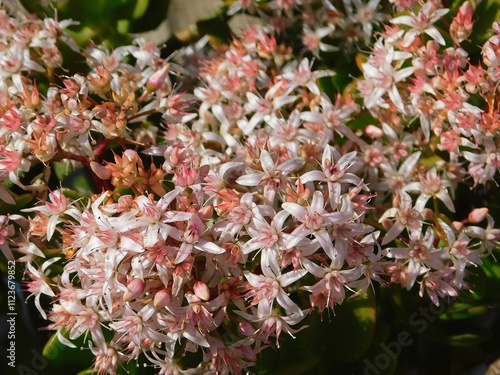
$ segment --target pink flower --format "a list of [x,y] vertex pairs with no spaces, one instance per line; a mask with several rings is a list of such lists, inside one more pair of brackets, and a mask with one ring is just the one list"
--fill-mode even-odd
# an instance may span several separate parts
[[401,281],[402,286],[410,290],[419,277],[432,269],[436,270],[440,270],[444,268],[443,257],[443,248],[434,248],[434,243],[435,237],[432,229],[427,229],[424,235],[421,230],[417,230],[409,232],[410,241],[408,242],[407,247],[390,248],[386,249],[386,257],[397,259],[403,266]]
[[435,168],[433,168],[424,175],[420,175],[420,182],[412,182],[406,185],[402,190],[407,191],[420,193],[419,197],[418,197],[414,207],[416,210],[421,211],[425,208],[427,201],[431,198],[436,198],[442,201],[451,212],[455,212],[454,204],[449,194],[448,188],[450,184],[447,180],[442,180]]
[[321,280],[312,286],[303,287],[303,289],[312,293],[310,297],[312,307],[318,307],[321,314],[326,307],[334,309],[335,304],[342,304],[345,298],[345,288],[349,288],[349,284],[360,278],[363,274],[365,270],[365,266],[360,266],[349,269],[342,269],[344,260],[337,257],[332,259],[331,264],[327,267],[322,267],[310,261],[304,262],[304,267],[312,274]]
[[400,191],[394,200],[396,204],[395,207],[390,208],[384,212],[384,214],[380,217],[379,222],[383,222],[386,218],[396,218],[394,223],[384,237],[382,244],[383,245],[387,244],[393,240],[406,229],[409,233],[420,230],[423,222],[419,211],[413,209],[411,197],[404,191]]
[[268,342],[269,336],[276,336],[276,345],[279,349],[279,338],[282,332],[286,332],[291,336],[301,330],[295,330],[290,327],[297,324],[304,319],[306,315],[302,311],[285,316],[279,315],[273,310],[272,305],[268,300],[264,299],[258,303],[257,313],[251,315],[237,310],[236,313],[251,322],[260,323],[260,327],[255,332],[252,336],[261,338],[264,342]]
[[178,264],[184,262],[191,254],[193,250],[200,252],[205,252],[213,254],[220,254],[225,253],[225,250],[210,240],[202,238],[206,231],[206,227],[198,216],[193,214],[188,222],[185,230],[178,240],[182,241],[179,250],[175,259],[175,263]]
[[42,294],[44,294],[50,297],[56,296],[52,289],[48,283],[50,279],[48,277],[49,272],[48,268],[54,263],[61,259],[57,257],[56,258],[52,258],[44,262],[41,267],[37,269],[30,263],[26,264],[27,268],[31,281],[27,283],[28,290],[34,297],[35,301],[35,305],[43,318],[47,320],[47,316],[40,303],[40,299]]
[[263,266],[262,269],[263,275],[257,275],[248,271],[244,271],[243,273],[250,285],[249,291],[248,295],[252,297],[252,305],[260,304],[262,300],[267,300],[271,305],[274,300],[287,311],[293,314],[302,315],[303,313],[299,307],[288,295],[285,291],[284,288],[302,278],[307,272],[305,269],[294,270],[281,274],[272,267]]
[[[283,231],[283,227],[285,220],[289,217],[289,213],[286,211],[279,211],[272,219],[271,223],[269,223],[260,215],[256,216],[252,221],[252,225],[247,228],[247,232],[251,236],[250,240],[245,243],[242,251],[247,254],[258,249],[261,250],[269,249],[277,251],[285,248],[285,241],[286,235]],[[276,255],[274,251],[269,255],[275,257]]]
[[274,206],[275,196],[278,191],[283,189],[284,181],[285,177],[292,172],[298,170],[304,165],[304,161],[300,159],[289,159],[279,164],[273,161],[272,157],[267,150],[262,150],[260,156],[260,160],[263,172],[257,172],[244,175],[240,177],[236,180],[237,183],[244,186],[258,186],[260,185],[264,187],[264,193],[265,203],[272,206]]
[[25,209],[22,211],[29,212],[39,212],[50,217],[47,226],[47,240],[50,240],[55,232],[57,223],[64,221],[61,218],[62,215],[68,215],[77,220],[78,220],[80,214],[79,210],[70,204],[65,196],[61,190],[57,190],[49,193],[49,197],[50,201],[45,202],[45,205],[32,208]]
[[319,243],[327,255],[332,259],[336,258],[338,254],[337,250],[334,248],[332,240],[327,230],[332,224],[339,224],[344,223],[352,218],[352,212],[329,212],[325,211],[323,194],[317,190],[313,195],[312,203],[306,208],[294,203],[288,202],[282,204],[282,208],[293,216],[300,224],[288,237],[287,247],[291,248],[310,235],[314,235],[315,238]]
[[11,238],[15,233],[13,225],[9,223],[9,217],[4,215],[0,215],[0,249],[8,261],[14,261],[15,259],[12,253],[9,242],[10,242]]
[[354,171],[357,160],[355,151],[350,152],[342,156],[340,154],[336,149],[329,145],[327,145],[324,150],[322,157],[322,171],[312,171],[304,173],[300,178],[302,183],[313,181],[327,182],[330,203],[332,208],[336,208],[340,201],[340,196],[342,192],[342,184],[346,184],[349,183],[355,185],[361,184],[361,179],[353,173],[349,172],[350,170]]
[[414,14],[406,16],[400,16],[391,20],[392,23],[406,25],[412,27],[406,33],[403,42],[403,46],[407,47],[411,45],[416,38],[418,36],[425,33],[442,45],[445,45],[445,41],[438,30],[433,24],[438,20],[448,13],[449,9],[441,8],[441,5],[436,1],[427,1],[422,7],[417,15]]
[[363,85],[371,88],[370,92],[363,91],[363,95],[364,105],[369,109],[379,106],[383,100],[382,97],[387,93],[392,102],[398,109],[404,113],[406,112],[405,105],[399,91],[399,87],[398,83],[403,81],[413,73],[413,67],[407,67],[400,69],[393,66],[392,62],[405,59],[408,57],[404,54],[394,52],[394,48],[386,42],[379,50],[384,52],[380,62],[372,59],[362,65],[365,82],[362,83]]
[[298,97],[289,95],[285,91],[285,93],[278,94],[283,88],[285,81],[279,81],[272,86],[271,86],[266,93],[264,99],[251,92],[246,92],[247,103],[246,107],[247,111],[251,113],[254,112],[250,120],[241,120],[237,122],[238,126],[247,135],[254,130],[254,128],[264,120],[267,121],[271,118],[270,115],[273,114],[282,107],[295,101]]
[[312,71],[312,65],[306,57],[300,61],[298,68],[290,69],[284,68],[285,72],[281,76],[290,82],[289,91],[298,86],[301,87],[306,87],[313,93],[318,96],[322,95],[316,81],[322,77],[333,76],[335,73],[329,70],[320,70]]
[[420,289],[419,294],[422,298],[425,291],[433,303],[437,306],[439,306],[439,298],[447,297],[454,297],[458,296],[458,292],[453,285],[452,281],[449,277],[452,271],[451,269],[445,269],[434,272],[430,272],[424,275],[422,282],[420,284]]

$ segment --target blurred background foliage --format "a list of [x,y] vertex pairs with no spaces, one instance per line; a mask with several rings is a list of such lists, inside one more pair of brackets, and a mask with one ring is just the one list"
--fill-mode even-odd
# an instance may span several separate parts
[[[455,374],[472,375],[486,373],[489,364],[500,357],[500,265],[495,259],[500,259],[500,250],[495,250],[493,258],[486,259],[484,265],[471,269],[469,277],[470,291],[462,293],[461,298],[436,308],[427,298],[419,298],[417,290],[407,291],[396,286],[389,288],[378,285],[360,298],[348,299],[334,310],[321,316],[316,312],[309,315],[303,324],[310,327],[299,332],[295,340],[284,335],[280,350],[268,349],[263,351],[253,372],[257,374],[369,374],[373,375],[406,374]],[[75,0],[57,1],[23,0],[10,3],[42,18],[46,16],[79,21],[79,25],[70,27],[70,32],[80,46],[102,43],[111,48],[130,43],[137,33],[157,44],[165,44],[165,55],[205,35],[209,35],[211,43],[220,44],[226,42],[250,21],[247,17],[233,20],[224,12],[233,1],[211,0]],[[0,373],[33,374],[87,374],[93,358],[84,341],[75,349],[65,347],[49,332],[43,329],[47,323],[40,316],[22,289],[23,269],[16,267],[17,290],[16,372],[6,365],[6,355],[0,355]],[[361,53],[341,51],[321,54],[321,65],[337,72],[336,76],[322,79],[321,88],[332,97],[337,92],[349,89],[349,85],[360,73],[358,66],[363,57]],[[471,189],[464,185],[458,189],[456,200],[461,204],[456,219],[460,221],[474,207],[488,206],[497,223],[500,222],[500,192],[497,187]],[[476,18],[481,19],[466,47],[473,61],[480,55],[479,46],[489,37],[491,21],[500,19],[500,4],[494,0],[476,3]],[[3,258],[0,263],[0,312],[2,316],[0,328],[1,352],[5,353],[7,293],[6,263]],[[141,358],[118,369],[121,374],[155,374],[154,368],[143,368]],[[30,194],[20,196],[17,206],[1,205],[1,213],[14,213],[34,202],[34,198]],[[85,176],[76,176],[69,183],[78,196],[93,188]],[[363,113],[351,125],[360,130],[374,119]],[[60,177],[72,174],[61,165],[57,173]],[[447,6],[457,10],[461,1],[449,1]],[[188,365],[197,359],[187,357],[182,360]],[[73,63],[76,71],[79,66],[75,55]]]

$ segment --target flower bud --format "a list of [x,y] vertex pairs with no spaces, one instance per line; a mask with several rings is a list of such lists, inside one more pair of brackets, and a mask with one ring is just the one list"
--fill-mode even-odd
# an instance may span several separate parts
[[162,68],[151,75],[147,82],[146,88],[150,91],[154,91],[162,88],[165,83],[169,72],[170,66],[169,64],[165,64]]
[[373,138],[378,138],[382,136],[383,136],[384,133],[383,133],[382,129],[379,128],[373,125],[368,125],[365,129],[365,133],[368,137]]
[[241,322],[238,327],[239,330],[243,335],[248,336],[252,335],[255,331],[255,330],[251,324],[249,322],[245,321],[243,322]]
[[421,214],[422,218],[426,221],[430,221],[433,220],[434,214],[433,210],[428,208],[426,208],[422,210]]
[[169,292],[165,289],[158,291],[155,296],[154,299],[153,303],[155,308],[162,308],[169,304],[171,301],[171,296]]
[[454,221],[451,223],[451,227],[457,232],[460,232],[463,228],[464,227],[463,223],[462,223],[458,221]]
[[133,300],[142,295],[145,289],[145,284],[142,280],[138,279],[134,279],[128,284],[127,289],[127,291],[125,292],[123,296],[123,300],[126,302]]
[[204,301],[208,301],[210,298],[210,291],[208,287],[205,283],[199,281],[194,285],[193,290],[196,296],[199,298]]
[[486,217],[489,211],[488,208],[484,207],[482,208],[477,208],[471,211],[468,216],[468,221],[471,223],[479,223],[483,221]]

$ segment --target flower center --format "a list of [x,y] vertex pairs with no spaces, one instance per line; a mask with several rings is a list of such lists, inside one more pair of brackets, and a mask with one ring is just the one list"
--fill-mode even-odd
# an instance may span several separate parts
[[305,223],[306,228],[315,230],[319,230],[322,226],[323,222],[323,219],[321,215],[317,212],[312,212],[305,215]]

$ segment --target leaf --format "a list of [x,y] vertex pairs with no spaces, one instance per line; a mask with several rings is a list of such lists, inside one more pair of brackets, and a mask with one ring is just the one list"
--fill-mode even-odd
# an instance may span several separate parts
[[[322,357],[323,361],[331,363],[348,363],[356,361],[362,357],[368,349],[372,341],[375,330],[376,315],[375,298],[372,290],[362,295],[352,298],[346,299],[343,304],[335,307],[335,315],[328,318],[326,311],[323,321],[317,312],[312,313],[312,317],[309,338],[310,347]],[[331,341],[334,336],[335,340]]]
[[4,215],[18,213],[23,209],[33,204],[35,197],[30,193],[27,193],[14,197],[15,203],[13,206],[2,201],[0,201],[0,214]]
[[170,8],[170,12],[168,22],[173,33],[176,34],[186,29],[200,21],[212,18],[218,14],[223,4],[221,0],[172,0],[172,5]]
[[433,332],[430,332],[429,337],[434,341],[443,344],[456,347],[468,347],[480,344],[488,340],[493,337],[493,333],[489,329],[478,327],[468,326],[464,326],[462,322],[459,324],[454,326],[446,325],[441,326],[441,327]]
[[216,39],[220,43],[228,43],[232,38],[231,31],[228,24],[228,20],[222,11],[215,15],[215,16],[208,19],[204,19],[197,22],[196,24],[199,34],[203,35],[205,34],[210,36]]
[[305,347],[301,347],[298,336],[295,340],[287,337],[283,342],[279,349],[269,348],[266,349],[257,356],[257,361],[258,375],[292,375],[309,374],[314,367],[319,363],[321,358],[316,354],[309,352]]
[[490,310],[485,304],[470,303],[454,302],[449,309],[438,317],[442,320],[462,320],[466,319],[489,312]]
[[53,169],[58,179],[62,181],[63,180],[69,176],[73,171],[72,163],[68,160],[62,160],[64,161],[55,162],[51,165],[53,165]]
[[61,343],[56,333],[54,333],[43,348],[42,355],[49,360],[50,369],[66,369],[71,368],[71,373],[73,373],[90,368],[94,357],[92,353],[89,349],[85,350],[81,350],[80,347],[88,347],[83,336],[83,335],[76,340],[71,341],[78,347],[74,348],[71,348]]
[[90,178],[88,170],[82,168],[78,169],[67,178],[63,180],[64,182],[63,186],[71,191],[79,193],[79,199],[82,195],[88,197],[94,192],[93,186],[91,181],[90,183]]
[[480,268],[484,271],[489,283],[489,287],[487,295],[485,296],[485,300],[492,303],[498,304],[500,300],[500,263],[491,258],[493,257],[488,257],[483,260],[483,264]]
[[440,165],[443,161],[443,159],[438,156],[439,155],[434,154],[428,157],[421,157],[419,161],[420,161],[420,163],[426,167],[430,168],[436,165]]
[[461,291],[459,299],[464,302],[480,301],[487,295],[489,287],[489,283],[488,278],[485,271],[482,267],[470,267],[466,276],[465,281],[469,287],[468,290]]
[[373,292],[371,291],[351,299],[346,299],[343,304],[335,307],[335,316],[331,312],[324,311],[325,315],[322,320],[318,311],[311,312],[304,320],[301,326],[309,326],[298,332],[295,339],[284,334],[280,335],[280,349],[269,348],[264,350],[258,355],[256,368],[259,375],[289,375],[310,374],[316,372],[327,373],[332,365],[337,364],[353,363],[363,357],[370,346],[375,329],[376,312],[375,307],[375,298]]
[[493,33],[492,25],[494,21],[500,20],[500,3],[496,0],[486,0],[480,2],[475,10],[474,19],[478,20],[474,25],[472,33],[470,37],[472,44],[481,45],[485,43],[486,41]]
[[127,19],[131,20],[130,27],[128,32],[133,33],[138,33],[150,31],[155,29],[166,19],[169,12],[170,12],[169,7],[171,0],[157,0],[153,1],[145,0],[137,0],[135,9],[133,10],[133,14],[129,17]]
[[377,121],[374,117],[367,113],[360,113],[359,115],[355,116],[355,117],[349,124],[349,128],[354,131],[359,130],[364,130],[368,125],[372,125],[377,123]]

